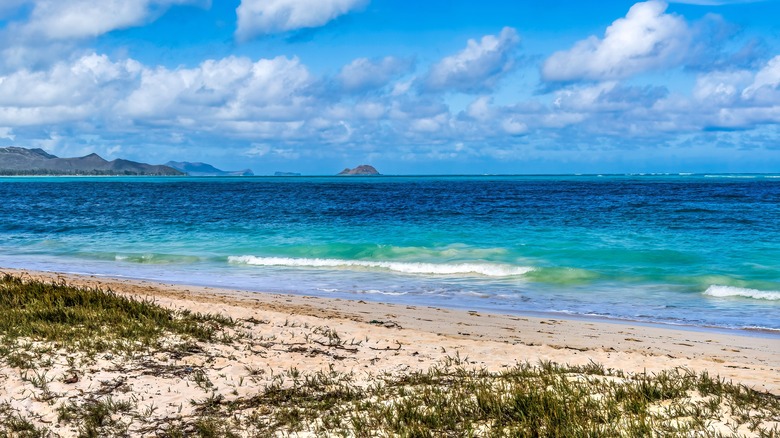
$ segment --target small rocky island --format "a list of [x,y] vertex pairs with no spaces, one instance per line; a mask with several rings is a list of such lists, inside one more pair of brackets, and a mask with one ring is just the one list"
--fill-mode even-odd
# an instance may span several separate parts
[[352,169],[346,168],[337,175],[381,175],[373,166],[369,165],[361,165]]

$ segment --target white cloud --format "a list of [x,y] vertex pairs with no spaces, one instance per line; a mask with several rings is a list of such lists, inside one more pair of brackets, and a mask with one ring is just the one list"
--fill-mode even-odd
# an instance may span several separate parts
[[746,88],[742,93],[743,98],[756,100],[764,102],[771,102],[776,105],[780,105],[780,54],[772,59],[756,74],[752,84]]
[[114,158],[118,157],[122,150],[123,149],[121,145],[114,145],[109,147],[105,150],[105,154],[109,157],[114,157]]
[[493,98],[489,96],[480,96],[472,102],[469,105],[466,110],[466,114],[470,117],[476,120],[485,121],[493,117],[494,117],[494,111],[491,107]]
[[367,119],[376,120],[384,117],[387,112],[385,105],[375,102],[362,102],[354,105],[354,112],[356,116],[363,119]]
[[94,99],[105,90],[104,86],[109,82],[124,79],[130,79],[142,70],[140,64],[131,60],[114,64],[104,55],[91,54],[78,59],[71,64],[63,63],[56,64],[51,70],[37,72],[22,70],[6,76],[0,76],[0,106],[41,107],[59,105],[77,105]]
[[668,5],[661,1],[652,0],[633,5],[625,17],[615,21],[606,30],[604,37],[600,39],[594,36],[579,42],[570,50],[556,52],[545,61],[542,70],[542,78],[547,81],[603,80],[627,78],[638,73],[679,64],[684,58],[691,41],[691,32],[684,19],[678,16],[664,13]]
[[409,60],[400,59],[392,56],[387,56],[386,58],[371,60],[367,58],[358,58],[342,68],[337,78],[344,88],[349,91],[361,91],[371,89],[379,88],[386,85],[394,78],[408,72],[411,68],[412,64]]
[[699,75],[696,80],[692,93],[693,98],[698,101],[716,105],[729,105],[737,103],[741,96],[743,90],[753,79],[753,74],[748,71],[741,70],[724,72],[720,71]]
[[114,62],[104,55],[91,54],[80,58],[71,63],[58,63],[46,71],[36,71],[22,70],[0,77],[0,122],[13,126],[36,125],[89,118],[109,106],[117,99],[122,97],[123,90],[133,86],[141,71],[141,65],[133,60]]
[[613,90],[619,84],[615,81],[606,81],[592,85],[579,87],[571,87],[557,91],[553,102],[554,108],[572,111],[583,111],[594,110],[598,104],[600,99],[604,94]]
[[257,35],[284,32],[304,28],[319,27],[340,16],[348,13],[363,6],[369,0],[242,0],[236,11],[238,20],[236,35],[239,39],[248,39]]
[[501,77],[513,67],[514,63],[512,53],[519,42],[519,37],[514,28],[505,27],[498,35],[486,35],[478,42],[472,39],[468,40],[466,48],[457,54],[444,58],[432,67],[423,81],[426,89],[436,91],[455,90],[468,93],[484,91],[493,88]]
[[0,139],[8,139],[14,142],[15,136],[13,133],[13,129],[9,127],[0,127]]
[[294,149],[286,148],[275,148],[263,143],[259,143],[257,144],[252,144],[251,148],[241,153],[241,155],[254,158],[263,157],[269,155],[274,155],[289,160],[294,160],[300,158],[300,153]]
[[[771,59],[758,71],[754,74],[750,82],[744,75],[740,76],[741,82],[734,81],[731,86],[735,88],[733,92],[729,87],[728,91],[734,93],[730,100],[719,102],[721,104],[710,108],[714,115],[712,119],[714,125],[722,127],[739,128],[749,128],[761,124],[780,124],[780,55]],[[746,83],[750,83],[739,92],[737,87]]]
[[[226,129],[226,133],[246,134],[253,131],[277,134],[289,126],[284,122],[301,122],[313,108],[312,96],[303,92],[314,80],[297,58],[280,57],[253,61],[247,58],[230,57],[218,60],[208,60],[193,68],[168,69],[163,67],[146,67],[134,60],[112,61],[105,55],[90,54],[69,63],[61,62],[44,71],[22,70],[0,77],[0,126],[19,127],[63,123],[88,124],[94,122],[120,129],[141,122],[174,130],[178,128],[193,131]],[[244,120],[266,124],[244,125]]]
[[208,7],[211,0],[102,0],[98,1],[90,0],[35,0],[33,9],[27,22],[21,25],[18,30],[23,35],[35,37],[41,37],[52,40],[65,39],[75,39],[93,37],[115,30],[143,24],[153,20],[172,5],[183,5],[187,4]]
[[273,59],[261,59],[254,62],[247,58],[230,57],[219,60],[208,60],[195,68],[187,69],[183,68],[171,70],[164,68],[144,69],[140,85],[117,107],[129,116],[143,119],[188,117],[210,121],[250,119],[260,117],[266,120],[286,120],[300,118],[299,111],[305,110],[304,100],[308,99],[299,93],[302,89],[311,83],[312,79],[307,69],[295,58],[291,59],[281,56]]
[[520,135],[525,133],[529,130],[527,124],[514,115],[503,120],[501,126],[506,133],[512,135]]
[[625,115],[630,115],[635,113],[646,112],[652,109],[658,101],[667,97],[668,91],[665,87],[643,86],[629,86],[623,85],[617,81],[606,81],[593,84],[589,83],[574,85],[554,92],[553,108],[560,111],[573,112],[594,115],[598,113],[609,113]]
[[412,131],[420,133],[435,133],[441,129],[441,121],[437,118],[423,118],[419,119],[416,119],[411,122],[410,127]]
[[261,157],[267,154],[271,151],[271,147],[266,144],[252,144],[252,147],[242,154],[251,157]]
[[780,124],[780,55],[768,60],[758,71],[739,70],[731,71],[717,71],[699,75],[691,93],[691,99],[686,99],[681,96],[667,99],[653,109],[660,115],[665,115],[670,124],[681,130],[695,130],[705,128],[722,128],[751,130],[765,124]]

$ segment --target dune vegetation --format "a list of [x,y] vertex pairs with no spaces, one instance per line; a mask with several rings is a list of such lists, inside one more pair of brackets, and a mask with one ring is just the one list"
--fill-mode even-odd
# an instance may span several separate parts
[[[374,374],[369,378],[331,368],[305,373],[294,367],[273,375],[264,375],[266,370],[246,369],[238,384],[257,378],[264,383],[255,391],[239,395],[211,381],[207,362],[187,365],[185,357],[207,350],[213,343],[244,350],[251,335],[228,316],[166,309],[149,300],[127,297],[108,290],[71,286],[63,282],[43,282],[5,274],[0,280],[0,382],[21,381],[20,386],[6,385],[0,393],[0,437],[97,436],[225,437],[240,436],[323,436],[392,437],[479,436],[493,437],[702,436],[780,437],[780,397],[704,374],[677,368],[654,374],[630,374],[598,365],[570,366],[548,362],[516,364],[497,372],[474,367],[456,354],[422,371]],[[187,399],[188,406],[157,405],[135,397],[126,379],[134,373],[177,379],[199,389],[204,396]],[[323,327],[311,327],[311,338],[321,354],[331,354],[336,361],[344,358],[360,342]],[[107,357],[124,367],[124,376],[101,381],[76,395],[66,387],[89,374],[99,375]],[[52,410],[54,418],[20,408],[27,399]],[[282,343],[265,339],[266,348],[278,348]],[[185,359],[172,365],[159,357]]]

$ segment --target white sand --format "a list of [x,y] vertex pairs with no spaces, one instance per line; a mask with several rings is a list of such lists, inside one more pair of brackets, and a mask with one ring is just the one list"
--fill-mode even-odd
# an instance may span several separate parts
[[[520,362],[549,360],[563,364],[586,364],[591,361],[629,372],[655,372],[676,367],[708,372],[762,391],[780,394],[780,336],[757,336],[750,333],[700,330],[591,320],[527,317],[334,299],[236,291],[201,287],[159,284],[154,282],[34,272],[25,272],[26,276],[51,280],[66,279],[68,283],[104,287],[120,293],[149,298],[166,307],[204,313],[220,313],[244,322],[241,331],[252,337],[230,345],[209,344],[204,351],[175,359],[164,354],[132,360],[104,356],[95,364],[78,372],[78,382],[66,383],[69,375],[64,351],[45,372],[56,399],[46,401],[42,390],[23,378],[18,369],[0,368],[0,403],[8,401],[14,407],[67,437],[75,431],[57,429],[56,405],[103,389],[117,399],[134,397],[139,406],[149,408],[149,417],[160,421],[189,415],[194,408],[189,402],[217,393],[230,400],[260,391],[274,376],[296,367],[301,372],[332,369],[369,377],[385,372],[397,373],[426,368],[448,357],[466,358],[470,364],[496,371]],[[198,386],[195,375],[202,372],[214,386]],[[335,333],[344,342],[337,347],[328,339]],[[166,372],[150,372],[156,365]],[[2,270],[19,275],[23,271]]]

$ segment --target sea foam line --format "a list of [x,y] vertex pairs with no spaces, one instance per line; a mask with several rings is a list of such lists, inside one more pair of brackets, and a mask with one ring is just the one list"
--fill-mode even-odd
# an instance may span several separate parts
[[441,264],[431,263],[403,262],[375,261],[333,259],[309,258],[258,257],[254,256],[230,256],[227,260],[231,263],[262,266],[297,267],[330,268],[348,268],[352,267],[382,269],[397,272],[411,274],[456,275],[465,275],[472,274],[491,277],[507,277],[524,275],[534,269],[529,267],[484,263],[445,263]]
[[712,285],[703,293],[706,295],[716,297],[744,297],[765,300],[780,300],[780,291],[764,291],[753,289],[719,285]]

